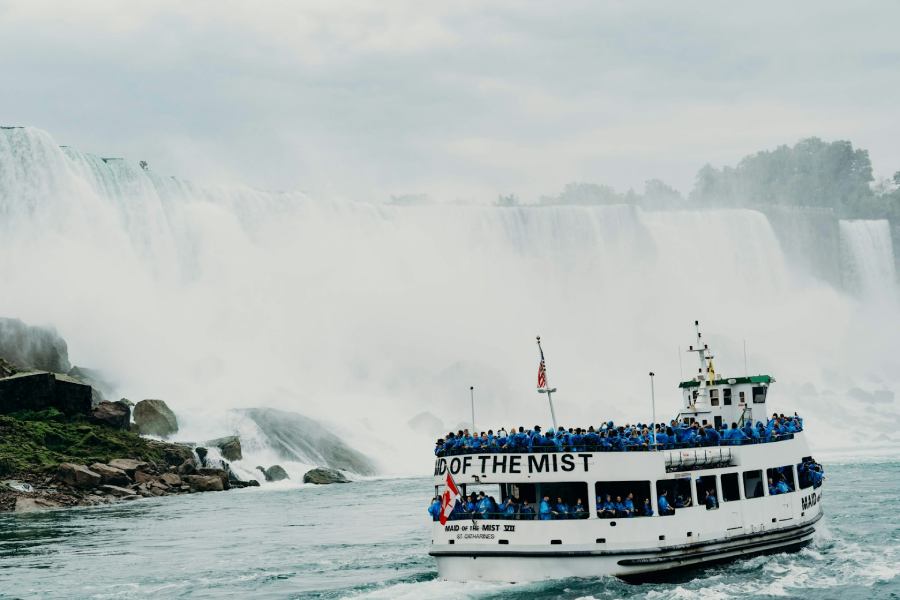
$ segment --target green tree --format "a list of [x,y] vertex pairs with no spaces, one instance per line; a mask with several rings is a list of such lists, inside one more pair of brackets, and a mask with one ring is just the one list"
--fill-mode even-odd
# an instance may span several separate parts
[[500,207],[515,207],[520,206],[519,200],[515,194],[511,194],[507,196],[499,195],[497,201],[493,203],[493,206]]

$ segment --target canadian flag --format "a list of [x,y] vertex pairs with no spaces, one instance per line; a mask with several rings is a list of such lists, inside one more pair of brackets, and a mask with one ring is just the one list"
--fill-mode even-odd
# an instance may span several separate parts
[[446,488],[442,498],[441,506],[440,521],[441,525],[445,525],[459,497],[459,492],[452,477],[448,471],[447,475]]

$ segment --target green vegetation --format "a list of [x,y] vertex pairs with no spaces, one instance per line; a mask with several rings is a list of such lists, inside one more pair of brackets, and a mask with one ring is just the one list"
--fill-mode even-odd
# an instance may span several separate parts
[[759,208],[775,206],[829,209],[842,218],[887,219],[896,227],[900,227],[900,170],[892,178],[882,177],[875,179],[868,150],[853,147],[850,141],[827,142],[815,137],[799,140],[794,146],[784,145],[747,156],[736,165],[717,168],[707,164],[698,171],[693,188],[686,199],[676,190],[659,179],[647,180],[643,195],[630,190],[622,194],[610,186],[587,183],[570,183],[559,196],[544,196],[539,199],[541,205],[582,205],[633,204],[649,209],[740,207]]
[[70,419],[55,409],[37,411],[23,411],[0,417],[0,476],[9,476],[25,472],[37,472],[54,468],[60,463],[67,462],[89,465],[96,462],[106,463],[116,458],[128,458],[131,454],[156,461],[164,460],[164,453],[158,447],[154,448],[144,439],[130,432],[112,429],[106,426],[89,424],[82,416]]

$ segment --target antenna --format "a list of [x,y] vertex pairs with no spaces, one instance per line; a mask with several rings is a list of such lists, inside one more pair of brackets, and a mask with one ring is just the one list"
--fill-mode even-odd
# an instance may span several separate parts
[[747,366],[747,356],[746,345],[746,341],[744,338],[743,343],[744,356],[745,370],[745,377],[749,377],[749,374]]
[[472,427],[473,433],[476,431],[475,426],[475,422],[474,399],[474,387],[470,386],[471,405],[472,413]]

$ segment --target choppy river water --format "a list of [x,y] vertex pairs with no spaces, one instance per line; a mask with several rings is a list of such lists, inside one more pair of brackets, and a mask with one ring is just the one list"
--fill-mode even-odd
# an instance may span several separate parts
[[690,573],[671,583],[635,586],[610,578],[576,579],[530,584],[455,583],[438,580],[434,562],[429,556],[430,524],[426,511],[431,490],[429,479],[372,480],[340,486],[267,488],[156,499],[114,506],[0,515],[0,598],[32,599],[65,598],[127,599],[150,598],[407,598],[411,599],[476,598],[594,599],[635,598],[658,600],[689,598],[838,598],[844,600],[900,597],[900,461],[885,458],[845,464],[826,464],[825,515],[813,544],[799,553],[755,558]]

